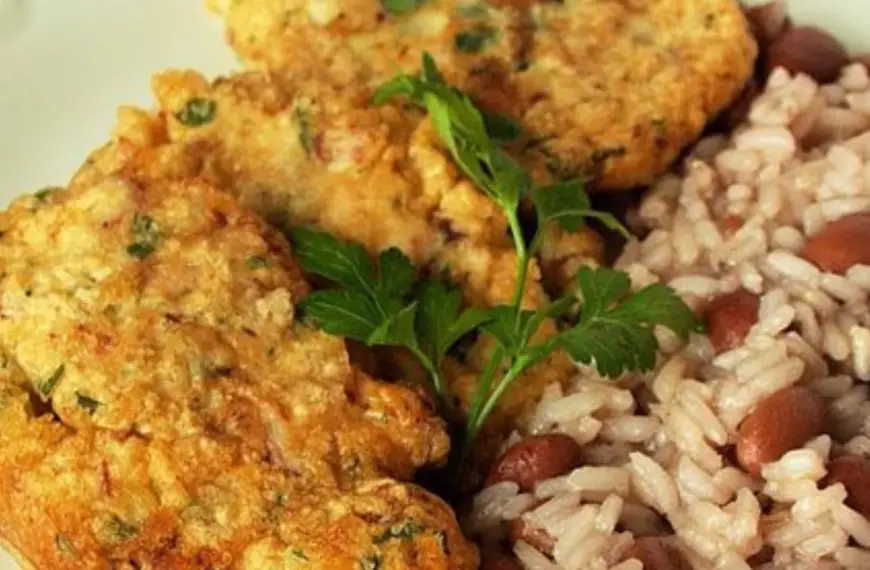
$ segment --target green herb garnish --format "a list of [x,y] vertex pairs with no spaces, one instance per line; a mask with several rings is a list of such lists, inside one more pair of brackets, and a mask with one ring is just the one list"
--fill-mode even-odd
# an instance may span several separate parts
[[[469,450],[485,421],[509,386],[526,370],[560,348],[577,361],[594,365],[603,376],[614,377],[628,371],[652,369],[658,344],[652,330],[657,324],[669,328],[683,338],[700,326],[691,310],[668,288],[657,284],[632,294],[628,277],[617,270],[583,268],[576,276],[578,294],[568,295],[532,312],[521,307],[530,260],[538,251],[545,226],[556,223],[567,231],[578,231],[590,217],[598,220],[606,226],[627,235],[627,231],[612,215],[593,210],[580,181],[565,181],[545,187],[535,185],[525,170],[500,148],[487,129],[486,119],[467,96],[446,84],[429,55],[425,55],[420,76],[402,75],[381,87],[372,98],[376,104],[401,95],[426,109],[439,136],[461,170],[505,215],[517,255],[516,282],[510,304],[488,308],[463,309],[459,291],[434,277],[418,280],[410,261],[395,248],[381,253],[375,267],[361,246],[341,241],[307,227],[291,230],[291,239],[303,270],[335,282],[336,288],[313,293],[300,304],[301,313],[325,331],[369,344],[407,347],[429,374],[432,390],[442,408],[449,406],[440,364],[450,349],[472,330],[490,335],[497,343],[481,373],[466,421],[463,450]],[[534,206],[539,223],[528,242],[519,223],[519,206],[525,199]],[[557,317],[565,324],[558,332],[542,340],[533,340],[542,323]]]
[[382,544],[392,539],[403,540],[407,540],[424,531],[426,527],[415,521],[408,521],[403,524],[392,526],[373,539],[374,544]]
[[76,555],[76,550],[72,543],[70,542],[68,538],[61,534],[54,535],[54,546],[56,550],[64,556],[71,557]]
[[249,270],[256,270],[266,268],[270,266],[269,260],[262,256],[252,256],[247,259],[246,264]]
[[203,98],[193,98],[187,102],[184,108],[175,115],[179,122],[189,127],[199,127],[208,124],[213,120],[216,109],[216,104],[214,100]]
[[519,137],[522,132],[521,128],[518,122],[502,114],[490,112],[483,112],[483,118],[487,134],[497,142],[509,142]]
[[38,384],[37,389],[44,398],[48,398],[65,372],[65,366],[63,365],[58,366],[52,374],[42,382]]
[[479,26],[471,30],[468,30],[457,33],[454,39],[455,48],[464,53],[471,54],[477,54],[497,38],[498,33],[495,29],[488,26]]
[[307,555],[303,549],[296,547],[291,550],[291,555],[295,558],[302,561],[308,561],[309,559]]
[[75,397],[76,404],[90,415],[93,415],[102,403],[86,395],[76,392]]
[[122,520],[116,516],[112,516],[106,523],[105,532],[111,542],[122,542],[136,536],[139,531],[138,527]]
[[46,201],[49,196],[53,193],[54,189],[50,188],[44,188],[34,193],[33,196],[38,201],[42,202]]
[[126,247],[127,253],[138,260],[143,260],[155,251],[160,238],[156,223],[150,216],[142,214],[137,214],[134,218],[132,226],[133,242]]
[[378,570],[381,568],[382,560],[380,556],[376,554],[365,556],[359,559],[359,565],[361,570]]
[[305,108],[297,107],[294,111],[294,118],[297,124],[298,130],[298,140],[306,155],[310,157],[314,149],[314,145],[313,136],[311,130],[310,115],[310,111]]
[[400,15],[409,13],[417,9],[426,3],[427,0],[381,0],[380,3],[382,8],[390,15]]

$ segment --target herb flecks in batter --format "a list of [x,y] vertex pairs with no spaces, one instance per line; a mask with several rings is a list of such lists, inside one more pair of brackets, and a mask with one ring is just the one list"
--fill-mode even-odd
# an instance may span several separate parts
[[134,219],[132,226],[133,242],[127,246],[127,253],[138,260],[143,260],[154,252],[158,244],[160,237],[155,221],[149,216],[141,214],[137,214]]
[[382,560],[380,556],[376,554],[362,557],[359,561],[360,570],[380,570],[382,564]]
[[90,415],[93,415],[102,404],[102,403],[95,399],[86,395],[76,392],[75,395],[75,399],[76,405],[86,412]]
[[38,384],[37,389],[44,398],[49,398],[57,384],[65,372],[65,365],[60,365],[44,380]]
[[50,195],[55,191],[51,188],[45,188],[38,191],[33,194],[33,198],[40,202],[45,202]]
[[497,39],[498,33],[493,27],[482,25],[469,30],[462,31],[456,34],[454,41],[455,48],[464,53],[471,54],[475,54],[480,52],[491,43]]
[[76,549],[69,540],[65,536],[61,534],[57,534],[55,537],[55,547],[58,552],[65,557],[72,557],[76,556]]
[[[443,408],[448,406],[440,364],[449,350],[465,335],[475,330],[490,335],[496,343],[478,379],[476,390],[466,419],[464,449],[469,450],[485,421],[509,386],[529,368],[561,348],[577,361],[594,365],[603,376],[614,377],[629,371],[652,369],[658,345],[652,329],[660,324],[683,338],[700,327],[693,313],[670,288],[655,284],[632,294],[628,277],[615,269],[581,269],[576,276],[578,293],[559,298],[535,312],[521,307],[531,257],[538,252],[544,228],[555,223],[571,233],[580,230],[588,218],[594,218],[613,230],[628,233],[612,215],[592,209],[580,181],[565,181],[546,187],[536,186],[527,172],[502,149],[488,131],[485,118],[468,97],[446,84],[430,57],[424,56],[421,76],[399,76],[374,93],[376,104],[401,95],[427,110],[439,137],[461,170],[505,215],[517,255],[516,282],[510,305],[463,310],[460,291],[432,277],[418,282],[411,262],[395,249],[382,252],[375,269],[361,246],[340,241],[324,233],[303,227],[290,232],[302,269],[336,283],[335,289],[315,292],[301,303],[302,313],[327,332],[375,345],[403,346],[412,352],[429,374],[433,391]],[[536,210],[538,221],[536,233],[527,241],[519,222],[519,207],[527,199]],[[554,334],[539,341],[535,334],[544,322],[557,317],[564,326]]]
[[381,0],[381,6],[389,15],[402,15],[412,12],[425,4],[427,0]]
[[298,138],[300,145],[307,156],[311,156],[314,150],[314,140],[313,136],[309,109],[301,107],[296,107],[294,111],[294,119],[297,125],[298,131]]
[[251,270],[256,270],[266,268],[270,266],[269,260],[262,256],[257,255],[249,257],[246,262],[246,266]]
[[406,521],[405,523],[391,526],[382,533],[374,538],[373,542],[376,544],[382,544],[394,539],[399,540],[407,540],[427,530],[425,526],[415,521]]
[[106,523],[103,530],[107,541],[111,543],[119,543],[130,539],[138,535],[139,531],[138,527],[122,520],[116,516],[112,516]]
[[207,124],[213,121],[216,110],[216,104],[214,100],[203,98],[194,98],[189,100],[182,110],[175,114],[176,119],[186,126],[196,128]]

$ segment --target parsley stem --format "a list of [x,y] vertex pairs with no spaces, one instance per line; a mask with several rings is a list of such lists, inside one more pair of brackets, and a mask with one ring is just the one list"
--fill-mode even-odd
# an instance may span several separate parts
[[473,442],[476,438],[487,417],[488,417],[506,390],[513,382],[518,377],[524,372],[530,363],[529,359],[525,355],[511,360],[510,366],[507,372],[501,379],[493,391],[488,397],[485,404],[477,415],[469,418],[469,424],[466,435],[466,441]]
[[421,349],[415,343],[408,346],[409,351],[413,354],[426,371],[430,378],[431,386],[436,395],[440,408],[446,401],[445,396],[446,388],[442,377],[437,367]]
[[465,458],[467,454],[471,450],[474,437],[470,435],[472,426],[479,422],[479,418],[485,399],[489,393],[493,378],[499,367],[504,357],[504,349],[500,346],[496,346],[493,350],[491,354],[479,376],[475,393],[472,404],[467,416],[467,429],[466,436],[463,447],[462,457]]
[[[515,284],[511,304],[518,317],[522,306],[522,301],[529,264],[528,252],[519,219],[515,210],[512,211],[505,208],[505,211],[516,250],[517,260],[517,280]],[[516,323],[519,325],[519,318]]]

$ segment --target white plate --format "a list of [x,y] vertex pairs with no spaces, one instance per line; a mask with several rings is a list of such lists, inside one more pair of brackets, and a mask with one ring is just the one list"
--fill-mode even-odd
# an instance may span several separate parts
[[[0,183],[0,203],[4,204],[16,195],[48,185],[63,184],[91,150],[103,143],[114,120],[114,109],[121,104],[150,105],[149,78],[152,73],[170,67],[192,67],[211,75],[229,70],[237,62],[222,40],[218,24],[202,10],[200,0],[0,0]],[[863,31],[870,18],[870,3],[866,0],[790,0],[788,9],[798,21],[817,24],[834,32],[855,51],[870,51],[870,36]],[[0,570],[17,570],[17,566],[0,552]]]
[[235,65],[235,58],[223,42],[219,22],[204,11],[201,0],[0,0],[0,181],[0,201],[3,205],[14,196],[48,185],[65,183],[69,176],[93,149],[104,143],[114,122],[114,109],[121,104],[150,105],[149,80],[153,72],[170,67],[193,67],[209,74],[223,72]]

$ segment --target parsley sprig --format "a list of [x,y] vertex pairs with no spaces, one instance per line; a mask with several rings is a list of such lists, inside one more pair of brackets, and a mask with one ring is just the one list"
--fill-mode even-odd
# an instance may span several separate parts
[[[658,346],[653,327],[665,326],[684,339],[700,326],[694,314],[671,289],[657,283],[632,294],[629,277],[613,269],[582,268],[576,275],[576,292],[555,300],[543,308],[528,311],[522,303],[531,256],[537,254],[546,225],[554,223],[571,232],[580,230],[588,218],[595,218],[608,227],[627,235],[627,231],[612,215],[592,209],[581,181],[564,181],[548,186],[536,186],[527,172],[500,147],[491,118],[479,111],[470,98],[447,84],[428,55],[424,56],[419,76],[401,75],[378,89],[372,100],[377,104],[401,96],[426,109],[438,135],[463,173],[503,211],[517,253],[516,281],[510,304],[488,308],[462,308],[461,292],[436,277],[419,277],[410,261],[397,249],[386,249],[373,261],[358,244],[347,243],[311,228],[292,229],[290,237],[304,271],[332,280],[336,288],[314,292],[299,305],[305,316],[325,331],[372,345],[400,346],[410,351],[428,373],[432,391],[443,410],[449,401],[440,365],[452,347],[465,335],[474,331],[490,335],[496,342],[481,373],[466,418],[464,448],[467,452],[505,391],[524,372],[561,348],[576,361],[594,366],[603,376],[616,377],[628,371],[646,371],[652,368]],[[528,242],[520,224],[519,208],[522,200],[530,200],[537,215],[537,230]],[[562,328],[542,339],[535,335],[548,319],[559,319]]]

